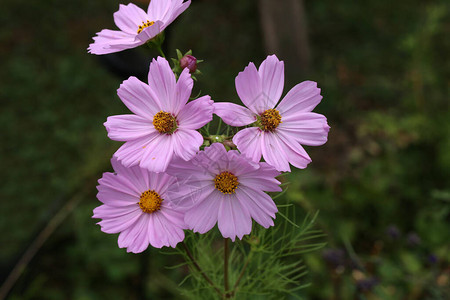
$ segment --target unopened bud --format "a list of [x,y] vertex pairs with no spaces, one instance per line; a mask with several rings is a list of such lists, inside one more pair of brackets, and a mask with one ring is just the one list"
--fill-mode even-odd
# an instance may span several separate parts
[[180,66],[182,69],[187,68],[188,68],[190,73],[194,73],[197,69],[197,60],[194,56],[190,55],[184,55],[180,60]]

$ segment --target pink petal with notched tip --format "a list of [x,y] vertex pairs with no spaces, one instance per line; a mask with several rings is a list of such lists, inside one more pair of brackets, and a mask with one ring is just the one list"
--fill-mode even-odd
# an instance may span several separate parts
[[[213,195],[207,198],[202,201],[196,203],[195,207],[187,211],[186,211],[184,220],[189,229],[193,230],[194,232],[198,232],[202,234],[210,230],[217,223],[218,217],[219,207],[218,202],[214,202],[217,194],[215,190]],[[211,190],[212,191],[214,187],[212,187]]]
[[280,143],[283,148],[286,157],[289,162],[294,166],[298,168],[303,169],[307,167],[307,166],[312,160],[302,146],[292,138],[290,136],[286,135],[281,131],[277,133],[280,140]]
[[148,77],[148,83],[151,88],[154,92],[160,103],[161,110],[168,112],[170,112],[175,115],[179,112],[175,110],[178,109],[182,105],[176,101],[176,82],[174,74],[167,60],[161,57],[156,58],[158,59],[153,59],[150,65]]
[[165,172],[174,154],[174,148],[173,137],[167,134],[163,134],[157,136],[152,142],[148,144],[144,150],[143,155],[140,162],[140,167],[145,168],[152,172]]
[[262,152],[262,136],[263,132],[257,127],[251,127],[239,131],[233,138],[233,143],[236,144],[239,151],[247,156],[255,162],[259,162],[261,158]]
[[131,77],[122,83],[117,91],[118,95],[122,101],[127,107],[131,111],[137,115],[147,119],[152,123],[153,116],[161,110],[160,100],[157,95],[152,88],[135,77]]
[[275,218],[275,214],[278,210],[272,199],[267,194],[263,193],[258,193],[251,189],[247,187],[242,187],[236,192],[236,196],[240,202],[249,212],[252,218],[259,224],[265,228],[267,228],[274,225],[272,218]]
[[150,135],[145,137],[126,142],[114,153],[114,157],[118,159],[124,166],[129,167],[139,164],[145,152],[145,148],[149,146],[156,138],[160,136],[159,132],[155,132]]
[[263,157],[266,162],[274,167],[279,171],[286,171],[290,172],[289,162],[284,151],[283,146],[275,134],[271,132],[263,132],[261,142],[262,153]]
[[174,146],[174,151],[176,155],[187,161],[191,159],[196,154],[200,147],[203,143],[203,136],[199,132],[192,130],[185,130],[179,127],[172,135]]
[[277,131],[281,131],[287,136],[291,137],[302,145],[317,146],[325,144],[327,142],[328,134],[330,127],[328,126],[326,117],[320,114],[309,112],[304,113],[300,113],[284,118],[285,121],[277,128]]
[[127,5],[120,4],[118,11],[114,13],[114,21],[117,26],[123,31],[130,34],[136,35],[139,26],[148,21],[148,16],[147,15],[144,10],[143,10],[134,4],[130,3]]
[[88,52],[94,54],[99,55],[112,53],[136,47],[143,44],[144,42],[135,39],[135,35],[131,35],[125,32],[105,29],[101,30],[103,31],[97,33],[97,36],[93,38],[95,43],[91,43],[88,48]]
[[310,112],[319,104],[323,97],[320,94],[321,90],[317,87],[317,83],[312,81],[305,81],[298,84],[292,88],[279,104],[277,107],[277,109],[283,117],[287,117],[287,116],[301,112]]
[[[123,231],[130,227],[132,227],[139,219],[142,215],[142,211],[135,210],[129,214],[128,215],[116,218],[110,218],[107,216],[100,217],[104,220],[97,223],[97,224],[101,226],[101,230],[106,233],[118,233]],[[99,216],[95,217],[99,219]]]
[[171,23],[182,13],[188,8],[191,3],[191,0],[189,0],[183,3],[182,0],[172,0],[172,5],[170,11],[170,13],[168,13],[164,16],[164,20],[165,26],[166,27]]
[[256,121],[256,116],[253,112],[246,108],[236,104],[232,103],[222,102],[214,103],[214,113],[220,117],[226,124],[233,126],[243,126],[248,125]]
[[279,60],[275,55],[271,55],[266,58],[261,64],[258,71],[260,78],[261,78],[262,92],[264,96],[262,99],[267,100],[266,108],[274,108],[280,98],[283,91],[284,85],[284,62]]
[[179,123],[179,127],[185,129],[198,129],[202,127],[212,120],[212,114],[214,109],[213,105],[213,101],[211,100],[210,96],[206,95],[199,98],[190,102],[182,108],[177,116],[177,122]]
[[239,73],[235,79],[236,90],[241,100],[247,108],[248,107],[254,114],[259,114],[263,113],[267,109],[274,107],[267,107],[268,103],[263,101],[262,85],[259,74],[254,64],[250,63],[243,71]]
[[245,206],[242,206],[240,202],[234,194],[232,195],[221,194],[215,201],[219,201],[220,207],[218,214],[218,227],[221,233],[224,238],[230,238],[233,242],[237,236],[240,240],[245,235],[251,233],[252,222],[251,217]]
[[110,116],[104,124],[108,132],[108,137],[113,140],[118,141],[128,141],[144,137],[156,132],[156,131],[151,121],[138,115],[131,115],[122,115]]

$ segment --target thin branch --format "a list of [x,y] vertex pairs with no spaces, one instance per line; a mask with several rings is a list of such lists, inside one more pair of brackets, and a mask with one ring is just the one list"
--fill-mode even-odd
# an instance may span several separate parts
[[183,240],[181,243],[192,263],[197,270],[204,278],[214,289],[220,296],[221,297],[222,297],[222,293],[220,290],[214,283],[206,274],[201,268],[196,261],[193,256],[186,244],[185,244]]
[[251,259],[253,253],[251,250],[250,252],[238,277],[238,278],[235,283],[232,290],[231,295],[234,295],[239,284],[242,279],[244,274],[245,274],[246,269]]
[[229,258],[229,254],[228,239],[226,238],[224,238],[224,286],[225,298],[230,298],[232,294],[228,293],[229,289],[229,280],[228,269],[229,261],[228,263]]

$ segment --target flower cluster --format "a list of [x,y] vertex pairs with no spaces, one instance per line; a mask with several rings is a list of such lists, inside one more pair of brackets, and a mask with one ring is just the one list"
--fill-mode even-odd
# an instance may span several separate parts
[[[172,68],[164,57],[158,57],[150,63],[147,84],[132,76],[120,85],[117,94],[132,114],[110,116],[104,124],[111,140],[125,142],[115,153],[111,161],[115,173],[105,173],[99,181],[97,197],[103,204],[94,210],[94,218],[103,219],[98,223],[105,233],[119,233],[118,244],[133,253],[143,252],[149,245],[159,248],[163,246],[174,247],[184,239],[184,230],[192,230],[201,234],[208,232],[217,224],[222,236],[234,240],[250,233],[253,220],[265,228],[273,226],[277,211],[277,206],[267,192],[281,192],[280,182],[275,178],[283,172],[290,171],[290,165],[304,169],[312,160],[301,145],[321,145],[326,142],[329,129],[325,116],[311,112],[322,98],[315,82],[305,81],[292,88],[278,104],[284,89],[284,63],[274,55],[268,56],[258,69],[251,62],[236,78],[236,91],[245,107],[233,103],[215,102],[207,95],[191,100],[193,85],[192,68],[195,57],[189,55]],[[89,47],[89,52],[96,54],[106,54],[154,42],[167,26],[189,6],[190,1],[176,0],[152,0],[146,12],[132,4],[121,7],[114,15],[115,23],[122,31],[102,30]],[[228,125],[237,127],[235,136],[219,139],[203,135],[198,131],[212,121],[214,113]],[[180,74],[173,71],[179,68]]]

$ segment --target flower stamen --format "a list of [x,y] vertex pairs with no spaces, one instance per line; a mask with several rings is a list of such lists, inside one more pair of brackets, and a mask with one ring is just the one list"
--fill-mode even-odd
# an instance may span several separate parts
[[265,111],[259,116],[260,126],[260,128],[264,131],[269,131],[271,132],[275,130],[282,121],[281,120],[281,116],[278,110],[274,109],[269,109]]
[[143,20],[142,25],[139,25],[137,32],[138,34],[142,32],[145,28],[152,26],[154,23],[154,21],[150,21],[148,19],[145,23]]
[[215,184],[215,188],[224,194],[230,194],[235,193],[235,191],[239,184],[238,179],[235,175],[227,171],[226,171],[217,175],[214,180]]
[[143,192],[140,197],[139,206],[143,212],[148,213],[152,213],[156,211],[160,210],[163,199],[160,196],[160,195],[153,190],[149,190],[144,192]]
[[176,118],[171,114],[167,112],[160,111],[154,116],[153,120],[153,124],[156,130],[157,130],[161,133],[171,134],[177,129],[177,125]]

